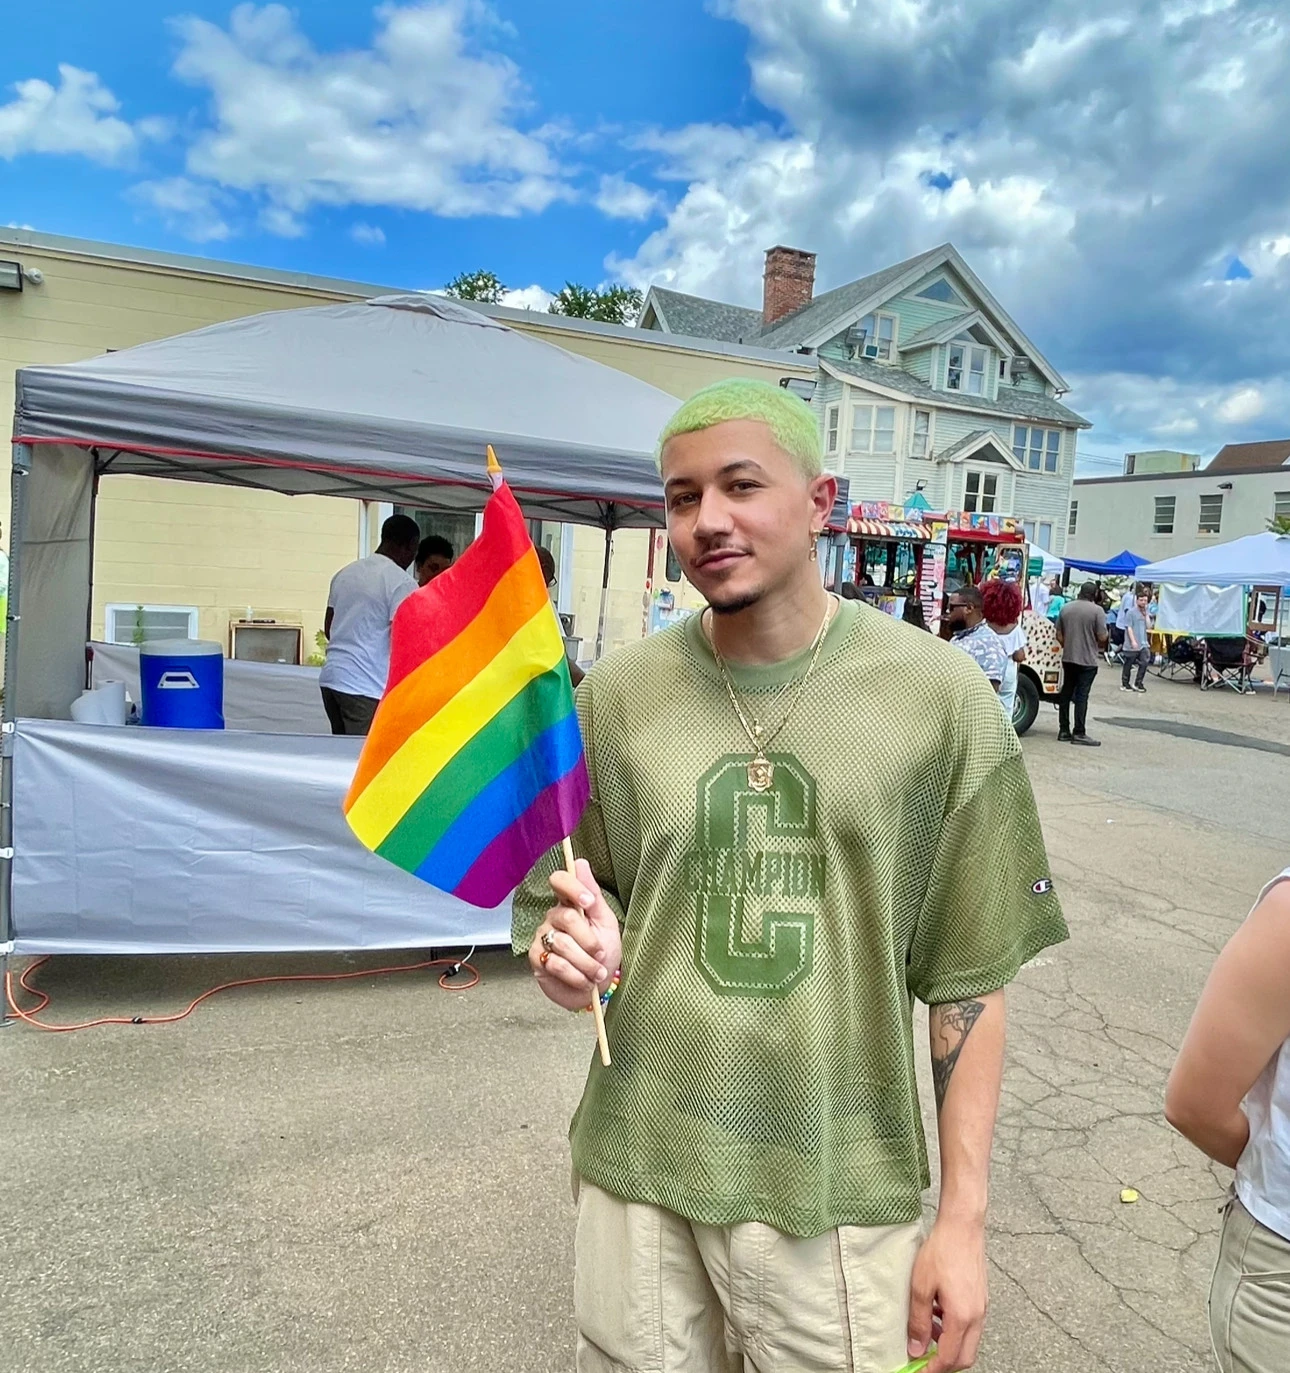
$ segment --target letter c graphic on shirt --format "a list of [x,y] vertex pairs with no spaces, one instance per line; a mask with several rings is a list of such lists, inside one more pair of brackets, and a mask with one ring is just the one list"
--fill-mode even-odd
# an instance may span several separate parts
[[[696,967],[717,994],[774,998],[784,997],[812,971],[816,917],[808,911],[765,910],[760,939],[746,941],[743,935],[746,894],[743,883],[734,881],[713,883],[724,891],[698,891]],[[766,840],[816,838],[816,784],[791,755],[771,755],[774,766],[772,788],[760,794],[747,785],[747,756],[727,755],[699,780],[697,791],[697,841],[701,853],[743,855],[748,841],[748,814],[753,807],[765,807]],[[748,853],[744,871],[763,872],[759,854]],[[785,881],[765,893],[769,898],[782,894],[788,885]],[[768,874],[773,866],[769,860],[763,867]]]

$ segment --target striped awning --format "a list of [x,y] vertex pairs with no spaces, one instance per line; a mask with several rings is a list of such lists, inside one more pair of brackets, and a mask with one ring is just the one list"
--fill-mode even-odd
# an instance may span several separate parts
[[860,520],[852,518],[848,522],[847,529],[849,534],[878,538],[928,541],[932,537],[929,525],[910,523],[891,523],[869,520]]

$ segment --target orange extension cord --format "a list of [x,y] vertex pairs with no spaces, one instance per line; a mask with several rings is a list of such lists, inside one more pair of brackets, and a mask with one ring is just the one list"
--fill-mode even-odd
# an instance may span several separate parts
[[[459,992],[471,990],[481,981],[477,968],[467,961],[438,958],[412,964],[333,974],[300,974],[267,976],[230,981],[207,990],[180,1012],[162,1016],[106,1017],[75,1024],[48,1024],[34,1018],[51,1005],[51,996],[30,984],[29,978],[52,957],[48,954],[28,966],[17,979],[19,984],[27,993],[40,998],[39,1004],[27,1011],[20,1007],[14,994],[12,971],[5,971],[5,994],[8,1005],[14,1015],[35,1028],[46,1032],[63,1033],[109,1025],[154,1025],[175,1023],[189,1017],[200,1004],[222,992],[236,988],[279,983],[337,981],[445,967],[446,971],[438,977],[438,985],[446,991]],[[470,974],[470,981],[454,983],[447,980],[463,970]]]

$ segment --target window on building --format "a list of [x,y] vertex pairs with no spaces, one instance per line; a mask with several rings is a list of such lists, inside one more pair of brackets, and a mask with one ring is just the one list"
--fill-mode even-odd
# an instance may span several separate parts
[[938,278],[917,293],[919,297],[947,304],[961,305],[966,304],[945,278]]
[[887,454],[895,452],[895,407],[860,404],[852,407],[851,450],[858,453]]
[[1035,543],[1036,526],[1035,521],[1031,520],[1022,520],[1022,527],[1023,535],[1027,543]]
[[1014,429],[1013,452],[1018,462],[1029,470],[1057,473],[1060,462],[1061,430],[1016,425]]
[[1290,519],[1290,491],[1274,492],[1274,504],[1273,517],[1277,519]]
[[864,317],[859,323],[859,329],[863,331],[864,337],[861,346],[861,356],[869,359],[890,360],[895,340],[896,320],[894,316],[886,314],[872,314]]
[[1006,382],[1008,379],[1008,360],[1005,358],[1000,358],[998,365],[998,378],[1000,382]]
[[965,476],[964,510],[970,512],[991,513],[996,511],[998,504],[998,474],[969,470]]
[[1223,496],[1218,494],[1200,496],[1200,510],[1198,524],[1198,533],[1205,534],[1218,534],[1221,530]]
[[1038,546],[1045,551],[1052,551],[1052,542],[1053,526],[1051,522],[1040,522],[1038,526],[1036,542]]
[[1078,501],[1072,501],[1069,509],[1068,526],[1068,536],[1074,536],[1077,528],[1078,508]]
[[988,349],[963,342],[950,343],[947,367],[946,389],[976,395],[984,395]]
[[910,449],[911,455],[915,457],[925,457],[929,455],[930,447],[930,434],[931,412],[917,409],[913,413],[913,419]]
[[110,644],[139,645],[169,639],[194,639],[198,637],[199,613],[197,607],[152,605],[108,604],[105,609],[105,637]]
[[1154,500],[1154,510],[1153,533],[1160,535],[1168,535],[1174,532],[1176,497],[1172,496],[1156,496]]
[[825,438],[825,448],[826,454],[832,455],[837,453],[839,446],[840,406],[832,405],[827,408],[826,413]]

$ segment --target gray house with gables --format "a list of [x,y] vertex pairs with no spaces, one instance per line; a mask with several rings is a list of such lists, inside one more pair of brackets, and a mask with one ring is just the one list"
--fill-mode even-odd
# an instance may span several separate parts
[[645,297],[639,328],[815,356],[819,370],[812,402],[818,412],[829,469],[850,478],[851,500],[902,502],[918,491],[933,510],[958,509],[1011,515],[1023,522],[1030,540],[1060,555],[1065,546],[1077,433],[1090,423],[1061,402],[1069,384],[1025,335],[951,244],[946,244],[821,295],[814,295],[815,254],[780,246],[766,252],[762,310],[732,305],[654,286]]

